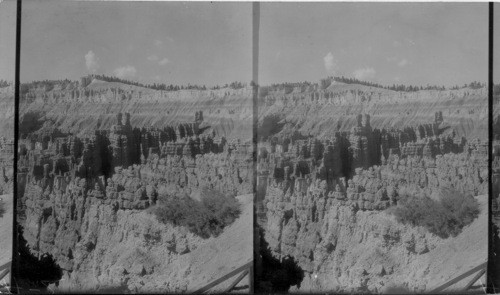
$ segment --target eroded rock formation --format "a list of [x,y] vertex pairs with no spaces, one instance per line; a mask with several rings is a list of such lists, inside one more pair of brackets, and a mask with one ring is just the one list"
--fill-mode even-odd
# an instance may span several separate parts
[[[96,130],[109,130],[116,122],[116,113],[131,113],[130,123],[137,128],[146,128],[151,126],[160,129],[170,126],[175,126],[181,122],[192,122],[193,114],[198,114],[194,122],[198,122],[201,130],[210,133],[215,132],[218,137],[237,138],[248,142],[252,136],[252,91],[250,87],[238,89],[225,88],[210,90],[186,90],[172,91],[156,90],[113,82],[106,82],[90,77],[86,77],[81,81],[52,83],[50,87],[42,86],[28,88],[22,92],[20,103],[20,116],[21,120],[31,113],[38,113],[42,115],[46,123],[58,128],[63,132],[68,132],[80,136],[92,136]],[[184,132],[184,129],[174,131]]]
[[190,195],[201,188],[207,187],[225,194],[238,195],[252,193],[252,154],[249,145],[208,135],[199,135],[200,112],[196,114],[196,122],[179,124],[162,128],[132,128],[130,114],[117,114],[115,124],[108,130],[97,130],[90,138],[66,134],[54,129],[30,134],[20,142],[19,177],[21,208],[21,223],[24,228],[24,237],[33,253],[40,255],[49,252],[64,271],[62,291],[77,290],[95,290],[106,287],[114,290],[178,292],[186,290],[188,283],[183,277],[181,269],[186,263],[184,255],[202,245],[202,240],[183,228],[159,223],[154,215],[146,209],[156,204],[159,193],[164,192],[181,196]]
[[[264,231],[264,238],[273,257],[280,260],[291,258],[304,272],[303,282],[291,289],[300,292],[382,292],[388,283],[402,284],[412,292],[429,291],[428,265],[422,262],[419,268],[414,268],[425,255],[443,243],[441,239],[425,230],[398,223],[385,209],[397,204],[400,195],[421,196],[435,196],[442,187],[451,187],[462,193],[474,196],[488,194],[488,152],[486,136],[487,128],[478,132],[472,131],[483,125],[487,108],[485,90],[439,91],[419,91],[415,93],[402,93],[355,85],[335,85],[325,82],[319,85],[290,89],[267,89],[260,97],[260,102],[267,106],[259,112],[260,127],[266,128],[265,119],[275,116],[282,126],[263,136],[258,148],[257,205],[258,220]],[[461,115],[474,122],[469,126],[461,126]],[[481,119],[472,120],[479,112]]]
[[[337,132],[346,132],[358,125],[357,114],[370,114],[370,124],[372,128],[385,129],[396,127],[401,130],[407,127],[413,128],[436,122],[448,131],[455,131],[456,135],[464,137],[468,140],[476,138],[486,141],[488,136],[488,114],[487,91],[485,87],[477,89],[465,88],[454,90],[427,90],[412,92],[401,92],[355,84],[347,84],[329,81],[324,89],[317,84],[306,84],[285,88],[267,87],[261,90],[258,101],[259,109],[259,124],[265,123],[265,117],[279,116],[284,125],[281,131],[282,135],[290,135],[296,132],[321,138],[333,136]],[[259,125],[259,133],[265,133],[263,126]]]

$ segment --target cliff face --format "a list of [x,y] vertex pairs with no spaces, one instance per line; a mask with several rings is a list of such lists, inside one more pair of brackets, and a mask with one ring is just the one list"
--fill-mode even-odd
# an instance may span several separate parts
[[[232,259],[219,260],[224,261],[227,272],[232,267],[240,266],[242,257],[248,260],[252,250],[243,248],[241,243],[251,245],[251,241],[243,237],[250,237],[251,229],[248,225],[251,207],[247,206],[242,208],[244,221],[237,220],[241,237],[237,241],[222,235],[218,238],[204,240],[188,232],[183,228],[176,227],[158,222],[155,216],[145,210],[124,210],[89,195],[74,193],[49,198],[36,204],[33,197],[28,198],[26,212],[28,217],[25,223],[25,237],[35,253],[51,253],[55,258],[56,262],[63,270],[63,276],[57,289],[59,292],[106,291],[129,291],[142,293],[151,292],[174,292],[195,291],[196,283],[207,282],[218,277],[221,273],[199,272],[199,268],[206,262],[209,257],[193,261],[194,257],[210,244],[219,243],[219,239],[225,239],[225,247],[228,252],[237,252],[239,256],[232,255]],[[189,279],[194,271],[198,276]],[[26,195],[32,196],[29,189]],[[211,264],[216,262],[208,260]]]
[[[174,292],[191,291],[196,287],[191,280],[185,278],[207,260],[199,259],[193,262],[191,256],[219,238],[205,240],[189,232],[184,228],[158,222],[153,212],[160,194],[166,193],[188,198],[203,188],[213,189],[223,194],[240,195],[251,193],[253,179],[251,153],[248,145],[228,142],[211,136],[199,138],[197,129],[187,123],[163,128],[132,128],[129,115],[117,115],[118,123],[109,130],[99,130],[90,138],[68,135],[56,130],[43,130],[30,134],[22,142],[19,164],[20,222],[24,229],[24,236],[33,254],[40,256],[49,252],[64,272],[58,291],[95,291]],[[245,211],[252,210],[247,201],[242,203],[245,222],[240,221],[239,231],[251,237],[251,214]],[[225,240],[228,251],[240,244],[223,233],[220,238]],[[198,282],[213,279],[223,274],[216,273],[199,273]],[[226,267],[238,267],[240,262],[235,255],[233,261],[227,260]],[[243,257],[249,253],[240,253]]]
[[[342,179],[337,179],[336,190],[329,190],[325,180],[301,178],[279,181],[270,178],[263,203],[265,214],[264,222],[265,238],[273,255],[277,258],[292,256],[306,275],[300,287],[300,291],[361,291],[379,292],[390,282],[399,283],[413,291],[419,292],[428,291],[435,286],[429,283],[432,277],[427,275],[426,271],[432,263],[418,265],[417,261],[427,261],[425,256],[421,256],[442,244],[443,240],[423,229],[400,224],[384,210],[396,202],[398,196],[404,193],[417,197],[421,195],[433,195],[442,187],[453,187],[465,193],[482,194],[487,193],[487,163],[486,158],[460,154],[456,155],[447,154],[427,163],[418,157],[409,157],[403,160],[391,157],[385,165],[364,170],[357,169],[357,173],[347,183]],[[487,249],[482,249],[475,254],[478,261],[487,259]],[[480,228],[484,234],[478,237],[486,243],[486,223],[484,219]],[[487,202],[483,202],[482,214],[487,217]],[[412,263],[418,266],[407,270]]]
[[[143,211],[134,211],[116,210],[113,205],[107,204],[98,199],[86,196],[81,188],[76,188],[79,192],[46,199],[35,203],[36,186],[26,191],[26,210],[25,237],[35,253],[51,253],[64,272],[60,288],[61,291],[97,290],[101,288],[150,291],[157,290],[181,291],[187,287],[170,273],[168,269],[161,269],[165,264],[180,260],[180,256],[200,244],[200,240],[186,232],[157,222],[154,216]],[[158,280],[160,273],[166,277],[171,277],[171,285],[164,285]],[[51,208],[50,203],[55,204]]]
[[[404,287],[412,292],[420,292],[429,291],[450,279],[487,260],[487,198],[485,194],[480,198],[482,205],[482,215],[474,224],[467,228],[456,238],[442,240],[421,227],[405,226],[395,221],[393,217],[384,211],[374,210],[356,210],[339,199],[319,198],[312,192],[302,198],[292,196],[290,201],[278,191],[271,190],[266,203],[267,210],[266,239],[276,258],[293,257],[297,264],[304,272],[304,279],[299,286],[292,287],[290,291],[309,292],[334,291],[341,292],[383,292],[390,286]],[[447,255],[449,260],[444,259],[442,255]]]
[[[436,121],[435,112],[441,112],[443,120],[443,127],[448,126],[449,130],[454,130],[457,135],[465,137],[469,140],[476,138],[487,140],[488,132],[488,105],[486,88],[476,89],[465,88],[457,90],[448,90],[444,91],[428,90],[413,92],[401,92],[353,84],[346,84],[335,82],[323,90],[316,87],[296,87],[289,90],[269,89],[262,91],[259,100],[259,122],[263,122],[264,118],[278,115],[284,125],[282,134],[296,131],[306,135],[312,135],[319,138],[333,137],[336,131],[349,131],[358,124],[356,115],[364,113],[371,115],[371,127],[380,129],[413,127]],[[259,133],[266,132],[260,127]]]
[[[73,179],[56,176],[37,180],[33,177],[27,181],[24,195],[25,209],[24,235],[34,254],[52,253],[58,265],[65,271],[60,291],[107,288],[123,288],[133,291],[142,292],[161,291],[175,292],[186,291],[189,283],[185,278],[189,270],[185,255],[204,245],[207,242],[181,228],[159,223],[151,212],[145,209],[155,204],[157,192],[164,190],[181,194],[193,191],[202,186],[206,185],[223,192],[236,190],[240,192],[249,190],[248,174],[244,176],[240,167],[222,167],[228,158],[206,155],[206,157],[197,157],[196,166],[184,172],[165,165],[150,163],[117,172],[109,179],[104,191],[99,186],[99,179],[93,185],[91,180],[77,177]],[[229,177],[218,180],[220,174],[213,174],[216,169],[227,169],[222,174],[227,173],[232,176],[242,175],[244,184],[237,178],[235,186]],[[245,229],[250,237],[251,228],[249,222]]]
[[[266,121],[270,118],[281,124],[282,129],[263,130],[263,141],[259,143],[257,207],[260,224],[264,230],[264,238],[273,257],[280,260],[290,257],[303,272],[304,277],[301,283],[289,290],[301,292],[385,292],[392,288],[401,287],[412,292],[427,292],[448,280],[487,260],[487,222],[488,156],[485,114],[487,107],[486,95],[483,90],[437,91],[421,91],[414,93],[402,93],[354,85],[328,85],[323,91],[311,87],[303,89],[268,90],[260,99],[268,105],[259,112],[260,127],[267,128]],[[462,193],[477,196],[481,204],[481,215],[456,238],[442,239],[422,227],[413,227],[399,223],[386,209],[396,204],[400,195],[437,197],[442,187],[450,187]],[[458,261],[464,261],[464,267],[457,265]],[[370,115],[357,115],[356,110]],[[462,241],[460,247],[454,247],[458,241]],[[471,139],[477,136],[485,140]],[[485,127],[478,133],[474,130]],[[449,261],[443,262],[446,255]],[[470,119],[472,123],[463,123]]]
[[47,121],[51,122],[64,132],[71,132],[76,135],[93,134],[94,130],[111,128],[115,123],[115,113],[133,113],[130,123],[134,126],[139,128],[151,126],[158,128],[175,125],[180,122],[190,122],[195,112],[202,111],[205,124],[200,127],[209,132],[214,131],[218,137],[237,138],[244,140],[250,140],[252,136],[252,90],[248,88],[237,89],[199,90],[159,91],[130,85],[93,80],[87,87],[81,87],[76,83],[70,83],[63,88],[56,84],[52,90],[33,88],[22,95],[20,103],[20,118],[31,112],[39,114]]
[[487,144],[478,140],[469,142],[464,138],[440,134],[437,124],[429,125],[429,130],[436,132],[419,132],[423,126],[401,130],[384,130],[372,129],[367,125],[360,124],[350,132],[337,132],[333,138],[319,140],[312,138],[306,140],[274,137],[270,142],[260,143],[258,159],[259,187],[265,192],[265,186],[271,182],[279,184],[285,192],[306,191],[312,182],[320,182],[328,193],[341,193],[352,199],[349,195],[367,192],[377,195],[376,201],[388,200],[386,195],[392,195],[397,187],[404,187],[414,193],[431,193],[440,186],[451,186],[462,192],[476,195],[486,193],[488,176],[487,167]]

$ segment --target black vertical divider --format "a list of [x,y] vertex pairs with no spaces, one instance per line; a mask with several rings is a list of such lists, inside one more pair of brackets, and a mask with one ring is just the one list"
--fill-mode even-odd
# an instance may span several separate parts
[[488,147],[489,151],[488,156],[489,157],[488,162],[489,179],[488,188],[489,204],[488,209],[488,252],[487,277],[487,293],[497,293],[493,291],[499,286],[495,286],[495,282],[500,274],[497,270],[499,266],[495,264],[495,257],[494,248],[500,246],[500,245],[495,245],[494,240],[495,234],[493,224],[492,212],[493,202],[493,178],[492,180],[493,172],[492,168],[493,156],[493,110],[494,106],[493,95],[493,70],[494,58],[493,54],[494,50],[494,3],[489,1],[489,25],[488,63],[488,120],[489,124],[488,133]]
[[18,155],[19,125],[19,111],[20,89],[20,65],[21,27],[22,5],[22,0],[17,0],[16,19],[16,46],[15,69],[15,76],[14,115],[14,148],[13,171],[13,227],[12,250],[11,279],[10,277],[11,290],[15,293],[19,293],[17,289],[12,289],[16,284],[16,275],[19,270],[18,267],[18,256],[17,219],[17,204],[18,200],[17,189],[17,177],[18,171],[17,167]]

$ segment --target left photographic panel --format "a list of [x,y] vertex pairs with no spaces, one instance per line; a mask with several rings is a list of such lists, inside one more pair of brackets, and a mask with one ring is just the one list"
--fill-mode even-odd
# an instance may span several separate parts
[[12,254],[13,218],[13,170],[14,152],[13,148],[14,142],[14,91],[15,69],[16,39],[16,12],[17,8],[15,0],[8,0],[4,1],[0,1],[0,174],[0,264],[0,293],[9,291]]
[[19,287],[59,293],[135,293],[232,292],[247,293],[252,290],[253,246],[252,76],[252,8],[250,3],[125,2],[49,1],[23,1],[21,25],[18,176],[17,216],[18,248],[13,277]]

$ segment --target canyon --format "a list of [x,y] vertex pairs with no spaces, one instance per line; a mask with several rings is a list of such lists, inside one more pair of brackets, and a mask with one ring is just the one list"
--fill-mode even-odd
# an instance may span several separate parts
[[[445,90],[396,91],[363,85],[342,83],[325,79],[316,84],[308,83],[260,87],[257,99],[257,131],[253,134],[252,88],[166,91],[85,78],[80,81],[66,81],[22,87],[18,168],[18,219],[31,254],[39,258],[49,254],[61,269],[63,277],[48,288],[60,292],[82,290],[104,292],[184,292],[193,290],[254,258],[253,241],[262,240],[256,244],[256,272],[261,274],[270,258],[280,267],[292,264],[297,276],[283,290],[294,292],[387,292],[399,288],[414,292],[427,292],[487,259],[488,123],[488,105],[486,88]],[[241,206],[241,216],[219,236],[204,239],[179,226],[159,222],[153,213],[162,193],[201,199],[208,190],[236,197]],[[403,196],[438,200],[449,189],[473,197],[479,205],[479,216],[456,236],[445,238],[437,236],[421,226],[402,225],[390,211]],[[262,276],[256,283],[257,291],[276,291],[274,278]],[[254,204],[256,209],[256,228],[252,229]],[[254,154],[252,140],[258,139],[258,149]]]
[[[91,292],[190,292],[252,259],[252,207],[253,159],[250,130],[244,123],[252,118],[248,113],[250,104],[244,90],[196,91],[181,91],[170,93],[93,79],[82,85],[80,81],[54,83],[51,90],[29,87],[21,103],[18,173],[19,212],[18,221],[23,228],[23,236],[33,256],[40,257],[50,255],[61,270],[62,278],[48,287],[58,292],[86,291]],[[208,191],[236,197],[240,205],[240,216],[218,237],[203,238],[180,226],[159,222],[154,213],[161,196],[166,193],[182,197],[200,199]],[[219,254],[212,253],[215,248]]]
[[[398,92],[380,88],[323,80],[317,84],[299,84],[263,88],[259,95],[259,107],[257,187],[256,203],[258,223],[267,249],[261,250],[261,259],[293,262],[301,280],[290,282],[288,292],[333,292],[378,293],[400,288],[410,292],[427,292],[455,276],[487,260],[488,169],[487,114],[488,106],[486,89],[426,90],[411,92]],[[480,216],[456,237],[446,239],[437,236],[420,226],[416,227],[398,222],[389,209],[397,205],[400,196],[406,195],[416,198],[429,197],[438,201],[446,189],[475,197],[480,206]],[[450,261],[438,263],[432,260],[449,251]],[[470,240],[474,242],[463,243],[459,250],[453,247],[453,242]],[[268,284],[273,284],[272,279],[262,278]],[[447,291],[459,290],[459,286],[454,286]],[[464,262],[463,255],[467,255],[472,258]],[[440,274],[440,281],[435,281],[436,273]],[[461,267],[453,266],[462,261]]]

